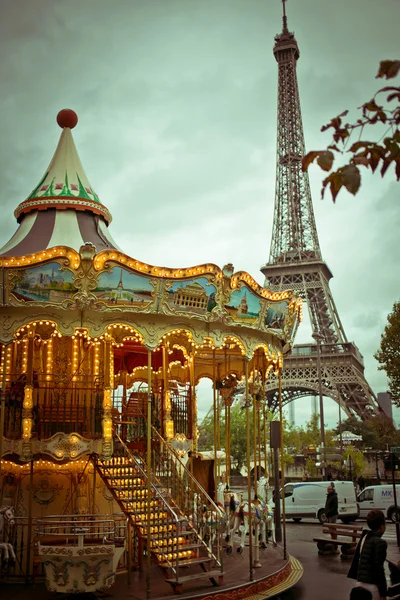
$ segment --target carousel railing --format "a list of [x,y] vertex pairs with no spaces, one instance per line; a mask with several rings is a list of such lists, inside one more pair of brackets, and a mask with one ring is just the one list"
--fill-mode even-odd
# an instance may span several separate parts
[[[33,381],[33,397],[32,416],[33,422],[32,435],[40,439],[46,439],[59,432],[70,433],[78,433],[85,437],[98,438],[102,437],[103,396],[104,392],[97,378],[89,376],[76,375],[66,382],[62,383],[51,379],[45,374],[41,374],[40,377],[36,376]],[[11,375],[5,391],[5,408],[4,435],[8,438],[17,439],[22,437],[22,413],[26,380],[26,373],[15,375]]]
[[[38,558],[35,553],[36,543],[40,540],[38,532],[39,526],[43,533],[43,525],[40,525],[47,519],[39,519],[33,518],[30,525],[28,517],[15,517],[15,523],[6,534],[5,541],[12,543],[16,557],[16,562],[10,565],[7,574],[8,578],[15,579],[27,578],[35,580],[44,577],[43,564]],[[126,536],[126,517],[123,513],[119,515],[95,515],[109,522],[114,521],[113,531],[114,533],[114,539],[117,545],[122,543]],[[57,525],[58,534],[53,536],[59,543],[68,533],[71,533],[71,527],[65,525],[65,520],[72,518],[85,521],[94,515],[62,515],[48,518],[60,521]],[[126,557],[126,553],[124,553],[120,561],[118,568],[119,572],[126,570],[127,566]],[[137,539],[133,538],[132,558],[137,560]],[[96,532],[96,526],[94,525],[91,530],[91,536],[93,540]],[[101,534],[101,527],[97,526],[97,533]],[[29,539],[29,531],[31,528],[32,534],[31,539]],[[71,542],[73,538],[69,534],[68,538]],[[51,526],[55,527],[56,523],[54,521]],[[28,554],[28,547],[31,549]],[[28,559],[30,564],[27,564]]]
[[78,515],[52,515],[37,519],[36,526],[36,533],[37,541],[44,545],[58,544],[78,546],[82,545],[99,545],[108,544],[123,545],[126,537],[126,518],[124,517],[118,521],[114,518],[108,515],[80,514]]

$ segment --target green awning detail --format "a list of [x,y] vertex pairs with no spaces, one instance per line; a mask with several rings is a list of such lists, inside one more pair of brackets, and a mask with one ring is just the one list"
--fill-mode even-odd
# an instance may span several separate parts
[[53,178],[49,186],[45,192],[43,193],[41,197],[55,196],[56,194],[54,188],[54,179],[56,178]]
[[45,180],[48,175],[48,171],[47,171],[39,183],[36,187],[27,198],[28,200],[33,198],[38,197],[37,194],[43,184]]
[[84,198],[90,200],[94,200],[88,194],[86,191],[86,190],[82,183],[78,173],[77,172],[77,176],[79,187],[79,189],[77,197]]
[[66,171],[65,176],[65,178],[63,187],[61,191],[58,195],[59,196],[73,196],[71,189],[69,188],[68,179],[68,175]]

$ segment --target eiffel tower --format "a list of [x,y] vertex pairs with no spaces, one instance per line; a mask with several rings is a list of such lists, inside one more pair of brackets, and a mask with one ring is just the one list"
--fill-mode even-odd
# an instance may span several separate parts
[[[283,30],[275,38],[274,55],[278,65],[278,114],[276,183],[273,228],[269,262],[260,269],[266,278],[266,286],[275,291],[293,289],[301,295],[307,306],[316,343],[295,345],[290,355],[285,358],[282,382],[283,403],[287,404],[297,398],[318,395],[321,375],[322,395],[333,398],[344,410],[348,416],[355,415],[364,418],[380,411],[376,398],[365,378],[363,359],[356,345],[347,340],[329,285],[332,273],[322,258],[313,209],[308,174],[302,172],[302,159],[305,153],[305,146],[296,69],[300,53],[294,34],[288,30],[285,4],[286,0],[282,0],[283,8]],[[271,376],[266,383],[267,399],[270,408],[276,408],[278,401],[277,379]]]

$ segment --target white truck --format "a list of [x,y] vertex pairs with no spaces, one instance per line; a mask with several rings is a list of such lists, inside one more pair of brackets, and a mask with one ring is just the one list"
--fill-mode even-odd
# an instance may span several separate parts
[[393,485],[378,485],[376,486],[368,486],[358,495],[357,500],[360,512],[360,517],[366,517],[369,511],[373,509],[379,509],[385,514],[386,518],[394,522],[398,520],[400,516],[400,485],[396,485],[396,492],[398,509],[396,514],[396,509],[394,501]]
[[[294,522],[299,522],[304,518],[316,518],[322,523],[326,522],[325,509],[325,505],[327,494],[327,489],[330,484],[329,481],[319,481],[315,482],[309,482],[289,483],[284,486],[285,504],[285,513],[286,519],[293,519]],[[354,486],[352,482],[342,481],[335,481],[334,484],[338,497],[338,518],[344,523],[349,523],[357,519],[359,513]],[[282,489],[280,492],[282,499]]]

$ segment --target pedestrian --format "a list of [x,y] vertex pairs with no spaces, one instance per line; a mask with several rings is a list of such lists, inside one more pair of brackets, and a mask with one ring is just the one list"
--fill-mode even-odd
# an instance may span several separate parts
[[[338,514],[338,497],[336,492],[335,487],[332,481],[327,488],[327,494],[325,506],[325,515],[328,523],[336,523]],[[337,539],[337,535],[335,533],[331,533],[331,539]]]
[[[356,579],[357,583],[351,594],[351,600],[355,600],[368,597],[366,592],[370,592],[370,600],[386,600],[387,592],[387,586],[384,568],[387,550],[387,542],[381,538],[386,528],[385,516],[381,510],[371,510],[367,516],[367,524],[370,530],[363,533],[356,550],[348,575],[349,578]],[[363,592],[356,589],[361,587]]]
[[362,492],[364,490],[365,486],[365,481],[362,475],[363,474],[361,474],[358,479],[358,481],[359,491]]

